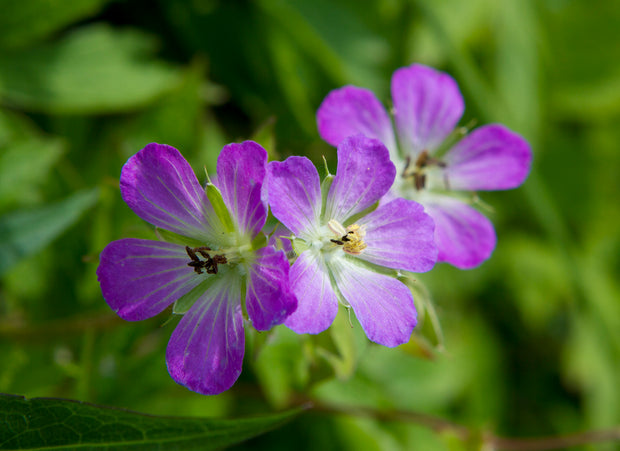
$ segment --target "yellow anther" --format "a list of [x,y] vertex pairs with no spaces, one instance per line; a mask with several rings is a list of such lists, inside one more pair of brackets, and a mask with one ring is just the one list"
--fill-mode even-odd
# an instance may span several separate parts
[[363,239],[365,235],[365,229],[357,224],[349,225],[346,229],[335,220],[330,220],[328,224],[329,229],[339,238],[335,239],[331,239],[331,243],[342,246],[344,252],[354,255],[359,255],[367,246]]

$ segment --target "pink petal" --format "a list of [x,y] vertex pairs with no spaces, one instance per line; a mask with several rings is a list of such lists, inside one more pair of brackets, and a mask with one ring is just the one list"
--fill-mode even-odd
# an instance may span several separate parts
[[260,249],[256,252],[257,258],[253,265],[250,266],[246,299],[247,311],[254,327],[258,330],[268,330],[273,326],[282,323],[297,307],[297,301],[290,288],[289,279],[289,263],[283,251],[279,251],[270,246]]
[[445,173],[451,189],[458,190],[498,190],[515,188],[523,182],[529,173],[532,157],[532,153],[528,142],[519,135],[498,124],[490,124],[477,129],[457,143],[443,159],[447,166]]
[[186,236],[211,242],[216,233],[212,230],[217,225],[210,223],[215,219],[204,191],[189,164],[176,149],[170,146],[152,143],[131,157],[122,168],[120,185],[123,199],[138,216],[156,226]]
[[487,218],[476,210],[461,201],[447,197],[443,197],[424,205],[427,211],[435,221],[435,234],[437,245],[439,250],[438,261],[443,261],[462,269],[468,269],[479,265],[490,256],[496,244],[496,235],[492,224]]
[[339,89],[331,91],[323,101],[317,112],[317,123],[320,136],[332,145],[337,146],[347,137],[359,134],[379,140],[392,152],[396,152],[396,148],[392,124],[386,110],[373,93],[369,90],[352,86],[346,86]]
[[409,341],[410,336],[417,322],[417,315],[411,292],[403,283],[391,277],[379,274],[354,264],[349,263],[346,259],[335,259],[331,263],[335,280],[339,290],[352,307],[356,316],[369,339],[379,344],[390,347],[394,347]]
[[267,171],[267,194],[272,214],[296,235],[307,233],[317,233],[317,229],[321,210],[321,200],[320,181],[318,173],[311,161],[304,157],[293,156],[282,162],[275,161],[268,164]]
[[434,222],[424,211],[423,206],[414,201],[398,198],[381,206],[357,222],[365,227],[366,231],[365,241],[367,248],[357,257],[381,266],[415,272],[425,272],[431,270],[437,259],[437,250],[434,238]]
[[298,309],[287,318],[285,325],[297,333],[307,333],[314,334],[322,332],[331,325],[336,316],[338,308],[338,301],[331,285],[329,274],[327,269],[319,254],[310,250],[302,253],[291,267],[290,274],[291,287],[298,301]]
[[101,254],[97,274],[104,298],[110,307],[123,319],[131,321],[143,320],[158,314],[205,279],[196,273],[187,264],[190,260],[183,246],[162,242],[137,239],[125,239],[109,243]]
[[456,81],[447,74],[423,65],[414,64],[408,67],[400,68],[394,72],[391,83],[392,97],[394,104],[396,125],[403,152],[410,154],[414,157],[421,152],[426,150],[432,153],[445,139],[453,130],[463,114],[464,108],[464,102]]
[[367,138],[361,135],[345,138],[338,147],[338,162],[337,171],[328,194],[325,210],[325,218],[329,220],[334,219],[343,223],[350,217],[364,210],[379,200],[392,186],[396,173],[396,169],[389,156],[387,148],[379,141]]
[[220,189],[225,203],[242,232],[250,234],[254,238],[264,225],[267,215],[266,203],[261,201],[261,189],[266,172],[267,152],[257,143],[250,141],[246,141],[240,144],[235,143],[227,145],[223,148],[218,158],[217,167],[217,181],[216,186]]
[[239,280],[232,276],[233,272],[230,277],[223,277],[216,281],[209,289],[190,309],[183,317],[172,334],[166,353],[168,371],[175,381],[198,393],[211,395],[220,393],[230,388],[237,379],[241,371],[244,352],[244,341],[243,318],[241,308],[241,297]]

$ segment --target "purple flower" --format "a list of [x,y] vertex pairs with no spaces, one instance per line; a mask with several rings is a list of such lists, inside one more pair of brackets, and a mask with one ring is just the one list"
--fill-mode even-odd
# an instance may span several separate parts
[[430,270],[435,263],[437,251],[433,239],[433,222],[417,202],[398,198],[373,209],[377,202],[392,186],[396,171],[386,147],[378,141],[360,135],[345,139],[338,147],[338,164],[336,176],[330,176],[321,184],[317,170],[307,158],[293,156],[282,162],[271,162],[267,169],[266,189],[272,212],[295,236],[293,246],[299,255],[291,268],[290,275],[291,287],[299,302],[298,309],[285,321],[285,325],[298,333],[318,333],[328,328],[336,316],[339,302],[353,309],[366,334],[373,342],[392,347],[407,342],[416,323],[416,312],[410,290],[396,278],[398,270],[421,272]]
[[318,130],[322,138],[333,145],[337,145],[348,136],[360,133],[379,140],[388,147],[392,159],[401,171],[394,184],[392,194],[421,202],[435,221],[435,236],[439,251],[438,259],[464,269],[476,266],[489,257],[496,244],[495,230],[489,220],[469,205],[471,198],[455,192],[466,191],[511,189],[520,185],[528,175],[532,156],[530,147],[522,137],[499,124],[484,125],[458,141],[449,139],[464,111],[464,102],[456,82],[448,75],[426,66],[416,64],[396,70],[392,78],[391,87],[397,136],[396,139],[389,115],[371,91],[351,86],[332,91],[324,100],[317,113]]
[[129,159],[122,169],[120,186],[123,199],[138,216],[163,230],[162,235],[169,238],[169,242],[134,239],[124,239],[110,243],[102,252],[97,272],[104,298],[109,305],[121,318],[131,321],[142,320],[158,314],[175,301],[175,313],[185,313],[173,333],[167,348],[166,358],[169,372],[177,382],[194,391],[205,394],[217,394],[231,387],[240,374],[244,352],[244,307],[253,326],[258,330],[266,330],[282,322],[298,305],[288,286],[289,264],[283,252],[265,244],[265,237],[260,232],[267,217],[267,205],[261,198],[261,189],[266,170],[267,152],[258,144],[248,141],[241,144],[231,144],[224,147],[217,161],[217,187],[209,183],[205,192],[188,163],[176,149],[166,145],[150,144]]

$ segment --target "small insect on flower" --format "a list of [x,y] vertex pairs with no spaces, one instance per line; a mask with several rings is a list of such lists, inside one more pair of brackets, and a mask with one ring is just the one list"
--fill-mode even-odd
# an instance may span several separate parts
[[271,162],[268,166],[266,186],[272,213],[295,235],[293,248],[304,249],[293,264],[290,273],[291,287],[299,302],[298,309],[285,321],[285,325],[299,333],[318,333],[328,328],[336,316],[339,303],[352,308],[369,339],[385,346],[395,346],[407,342],[417,321],[415,308],[410,290],[396,278],[398,271],[424,272],[430,270],[436,261],[437,251],[433,237],[433,223],[420,204],[410,200],[397,199],[372,209],[392,185],[396,172],[394,164],[390,162],[388,150],[379,141],[359,135],[345,139],[338,147],[338,164],[336,176],[330,176],[321,184],[316,167],[305,157],[291,157],[283,162]]
[[388,113],[371,91],[353,86],[347,86],[331,92],[324,100],[316,114],[320,136],[335,147],[348,137],[358,134],[381,141],[389,150],[393,162],[403,170],[400,177],[396,178],[389,196],[413,199],[424,205],[426,212],[435,220],[435,238],[439,251],[438,259],[463,269],[477,266],[489,257],[496,244],[495,230],[489,220],[469,204],[475,202],[476,196],[466,193],[481,190],[501,190],[515,188],[523,182],[529,173],[532,155],[529,145],[522,137],[499,124],[491,124],[480,127],[469,134],[462,128],[455,128],[464,111],[464,101],[455,80],[448,75],[426,66],[415,64],[399,69],[393,75],[391,85],[396,135]]
[[190,389],[203,394],[217,394],[231,387],[241,372],[244,349],[244,316],[258,330],[266,330],[281,322],[296,309],[297,302],[288,284],[289,264],[284,252],[267,245],[261,230],[267,217],[267,204],[260,198],[267,160],[267,152],[255,142],[225,145],[217,161],[217,186],[208,182],[206,190],[201,186],[189,165],[177,150],[167,145],[150,144],[128,160],[121,173],[121,191],[123,198],[137,215],[166,232],[161,236],[173,238],[168,242],[134,239],[124,239],[110,243],[102,252],[97,272],[104,299],[121,318],[132,321],[146,319],[159,313],[176,301],[174,313],[184,313],[169,342],[166,354],[168,369],[174,380]]

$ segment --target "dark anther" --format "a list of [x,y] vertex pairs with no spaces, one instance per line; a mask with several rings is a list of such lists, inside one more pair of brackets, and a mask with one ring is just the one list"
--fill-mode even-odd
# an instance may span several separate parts
[[344,242],[349,242],[352,240],[347,236],[350,234],[354,234],[353,230],[348,232],[338,240],[332,239],[330,241],[338,245],[343,245],[346,243]]
[[420,190],[424,188],[425,187],[426,179],[426,175],[424,174],[416,173],[413,175],[414,179],[414,183],[416,190]]
[[[223,264],[227,263],[226,257],[222,255],[216,255],[212,257],[210,255],[207,251],[212,250],[205,246],[194,248],[193,249],[186,245],[186,251],[191,260],[187,265],[193,268],[197,274],[202,274],[203,269],[209,274],[218,274],[218,264]],[[199,253],[205,260],[201,260],[195,253]]]
[[410,156],[407,156],[405,163],[405,167],[401,175],[404,178],[412,178],[415,189],[419,191],[425,188],[427,179],[425,172],[425,168],[433,166],[436,166],[443,169],[447,167],[446,163],[436,158],[429,156],[429,152],[425,150],[419,154],[414,164],[412,166]]

